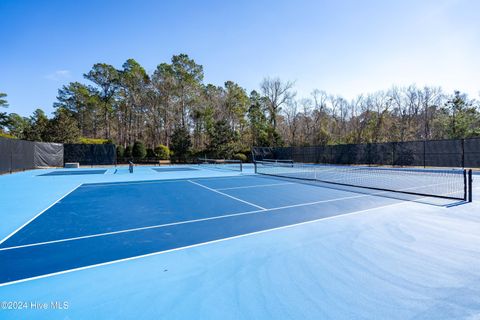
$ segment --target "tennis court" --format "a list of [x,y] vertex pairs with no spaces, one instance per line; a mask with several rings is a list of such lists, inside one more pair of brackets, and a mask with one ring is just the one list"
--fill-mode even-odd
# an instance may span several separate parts
[[176,167],[170,167],[158,168],[154,168],[152,169],[160,173],[165,172],[170,172],[187,171],[193,171],[197,170],[197,169],[189,167],[183,166],[180,166]]
[[[106,316],[117,315],[118,299],[125,299],[135,292],[166,292],[168,286],[176,286],[175,293],[149,296],[158,306],[144,311],[146,317],[161,310],[173,310],[169,318],[194,317],[198,302],[219,299],[236,286],[243,297],[247,291],[251,299],[265,299],[258,306],[246,297],[235,306],[226,297],[224,303],[230,310],[238,308],[238,312],[252,312],[262,318],[282,318],[281,309],[288,309],[294,319],[303,314],[307,318],[317,315],[319,306],[327,303],[331,293],[346,299],[352,292],[338,284],[358,285],[364,281],[365,290],[359,289],[367,300],[383,301],[384,308],[358,311],[365,319],[400,303],[404,308],[398,318],[409,314],[402,291],[421,293],[426,299],[428,290],[418,288],[429,281],[422,268],[410,267],[418,259],[433,259],[433,250],[439,245],[449,248],[459,245],[455,236],[469,239],[471,248],[480,258],[474,231],[480,224],[471,217],[471,205],[468,201],[468,178],[462,171],[428,170],[391,170],[351,168],[356,173],[346,172],[347,168],[258,162],[255,170],[248,165],[241,171],[211,163],[197,166],[135,167],[131,173],[128,167],[71,171],[69,180],[58,180],[61,170],[48,170],[39,174],[26,172],[3,177],[5,182],[19,187],[29,180],[35,187],[36,196],[22,195],[38,203],[42,193],[51,202],[43,209],[17,220],[17,226],[6,231],[0,245],[0,293],[9,298],[32,297],[40,290],[42,299],[53,296],[80,304],[90,303]],[[418,283],[414,289],[399,284],[398,292],[390,293],[395,303],[389,304],[382,297],[392,284],[392,272]],[[452,268],[447,259],[470,259],[472,254],[450,253],[442,268],[426,273],[444,279],[436,284],[443,288],[449,282],[440,276]],[[257,290],[284,291],[295,304],[289,307],[275,305],[275,297]],[[87,280],[94,290],[102,291],[102,311],[82,287]],[[222,318],[223,311],[204,305],[199,312],[205,318]],[[183,297],[180,309],[166,307],[176,298]],[[81,317],[85,308],[72,309],[67,314]],[[51,194],[39,187],[57,182]],[[477,262],[463,265],[472,275]],[[467,281],[459,271],[453,277],[459,282]],[[223,288],[206,294],[213,283]],[[448,227],[453,229],[442,240],[438,238]],[[50,309],[45,318],[62,314]],[[108,290],[100,285],[107,277],[110,284]],[[455,224],[462,224],[462,236],[456,231]],[[394,261],[400,266],[385,267]],[[411,243],[412,236],[421,246]],[[6,314],[14,319],[15,311]],[[357,308],[366,306],[364,300]],[[136,301],[144,307],[148,303]],[[99,171],[104,174],[86,174]]]
[[41,176],[60,176],[77,175],[81,175],[100,174],[104,174],[108,171],[107,170],[99,169],[92,169],[88,170],[59,170],[53,171],[46,173],[38,175]]
[[393,204],[400,201],[373,195],[337,190],[261,177],[246,176],[241,177],[159,181],[83,184],[74,190],[0,244],[0,260],[5,261],[0,268],[0,283],[9,282],[159,252],[305,222]]

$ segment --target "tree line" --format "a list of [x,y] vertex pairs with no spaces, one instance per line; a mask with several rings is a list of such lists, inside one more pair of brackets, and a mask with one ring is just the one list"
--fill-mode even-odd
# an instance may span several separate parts
[[[205,83],[203,67],[185,54],[173,55],[170,63],[160,63],[151,75],[134,59],[128,59],[120,69],[105,63],[97,63],[84,76],[86,83],[72,82],[59,89],[53,117],[49,118],[40,108],[29,117],[23,117],[14,113],[0,112],[0,130],[14,137],[29,140],[72,143],[97,141],[114,143],[129,152],[136,141],[143,144],[151,155],[171,149],[175,157],[182,159],[200,154],[220,158],[243,158],[253,146],[300,146],[440,139],[466,138],[480,135],[480,103],[461,92],[446,93],[439,87],[393,87],[389,90],[360,95],[351,100],[316,89],[307,97],[297,97],[293,82],[282,80],[278,78],[264,78],[256,90],[249,92],[233,81],[226,81],[223,86]],[[0,94],[0,106],[7,106],[6,94]]]

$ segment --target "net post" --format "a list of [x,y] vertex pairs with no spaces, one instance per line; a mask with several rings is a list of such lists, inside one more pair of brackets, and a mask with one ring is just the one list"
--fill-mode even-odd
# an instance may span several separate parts
[[472,202],[473,200],[472,192],[473,180],[473,176],[472,169],[469,169],[468,172],[468,202]]
[[243,172],[243,163],[240,159],[240,172]]
[[463,172],[464,191],[464,195],[463,200],[466,201],[467,201],[468,191],[467,173],[467,170],[464,169]]
[[257,173],[257,163],[258,162],[254,161],[254,173],[258,174]]

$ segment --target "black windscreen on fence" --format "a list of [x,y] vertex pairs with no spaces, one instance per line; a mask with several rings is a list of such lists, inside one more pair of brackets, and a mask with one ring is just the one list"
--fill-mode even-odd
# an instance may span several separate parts
[[15,139],[0,138],[0,173],[31,169],[42,167],[54,167],[63,166],[63,145],[56,143],[35,142]]
[[16,140],[11,140],[12,150],[12,171],[34,168],[35,167],[34,163],[34,159],[35,143],[30,141]]
[[35,142],[34,162],[35,168],[44,167],[62,167],[64,163],[63,158],[64,149],[63,144],[59,143],[53,143]]
[[0,138],[0,173],[9,172],[34,168],[34,142],[19,140],[12,139]]
[[78,162],[82,165],[111,165],[116,164],[116,148],[114,144],[64,144],[64,162]]
[[4,173],[45,167],[62,167],[65,162],[78,162],[83,165],[107,165],[116,164],[116,147],[112,144],[95,145],[87,144],[65,144],[58,143],[36,142],[14,139],[4,138],[0,137],[0,173]]
[[309,163],[371,165],[412,166],[437,167],[480,167],[480,138],[471,138],[469,139],[437,140],[381,143],[333,145],[300,147],[253,147],[252,152],[254,160],[275,159],[292,160],[296,162]]
[[10,141],[12,139],[8,139],[2,138],[0,136],[0,173],[8,172],[11,171],[11,163],[12,151]]
[[465,167],[480,167],[480,138],[473,138],[471,139],[466,139],[464,142],[464,159]]

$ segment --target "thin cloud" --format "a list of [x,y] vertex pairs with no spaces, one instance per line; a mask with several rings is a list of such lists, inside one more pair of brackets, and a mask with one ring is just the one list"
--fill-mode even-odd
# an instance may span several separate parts
[[71,74],[69,70],[58,70],[53,73],[46,75],[45,78],[46,79],[54,81],[59,81],[67,79],[71,77]]

